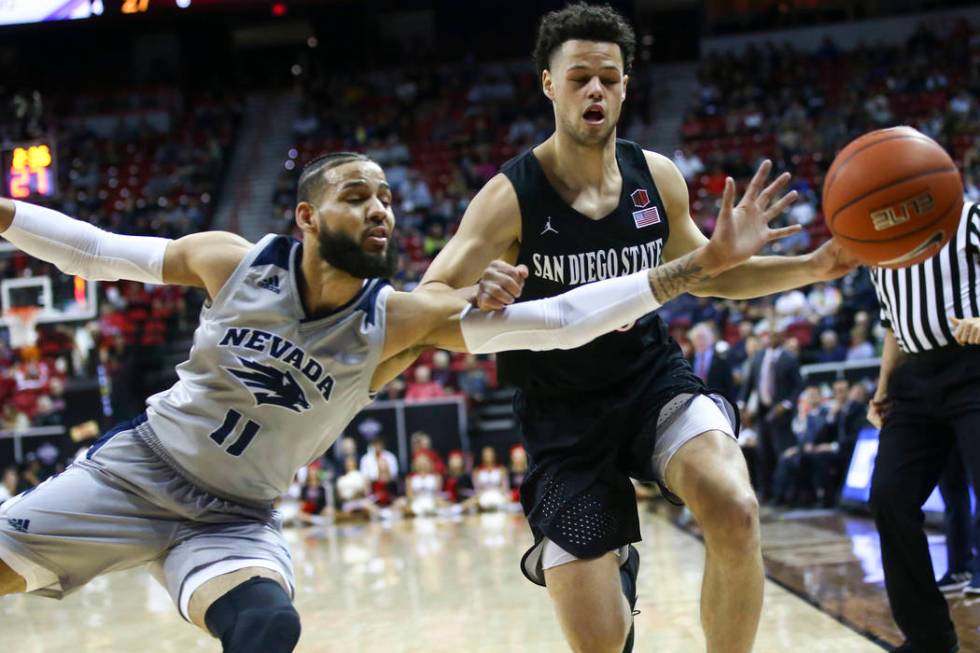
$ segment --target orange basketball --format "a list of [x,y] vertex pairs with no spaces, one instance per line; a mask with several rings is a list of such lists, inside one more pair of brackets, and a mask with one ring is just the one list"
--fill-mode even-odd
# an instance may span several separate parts
[[870,132],[852,141],[837,155],[828,171],[823,188],[823,210],[828,227],[840,244],[865,264],[891,268],[907,267],[935,255],[951,237],[958,227],[963,201],[963,188],[959,172],[951,158],[938,143],[911,127],[897,127]]

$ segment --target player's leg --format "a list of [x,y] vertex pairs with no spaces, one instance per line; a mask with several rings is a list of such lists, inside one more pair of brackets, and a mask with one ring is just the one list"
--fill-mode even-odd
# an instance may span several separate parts
[[152,570],[168,589],[182,616],[220,640],[225,653],[288,653],[294,650],[300,635],[300,619],[291,599],[293,581],[291,561],[277,523],[254,520],[245,520],[225,524],[201,523],[189,525],[179,543]]
[[546,584],[564,635],[572,650],[577,653],[622,653],[632,620],[631,610],[623,593],[620,576],[620,554],[614,551],[593,559],[571,559],[567,562],[545,569]]
[[146,498],[117,474],[121,465],[136,466],[138,475],[145,472],[142,445],[132,439],[132,430],[124,425],[105,436],[91,451],[91,457],[77,463],[33,489],[4,502],[0,511],[0,593],[15,591],[35,592],[46,597],[59,598],[105,572],[134,567],[156,558],[170,546],[178,518]]
[[287,582],[279,573],[263,567],[247,567],[210,579],[193,592],[189,602],[188,615],[191,621],[220,640],[225,653],[287,653],[293,651],[300,636],[300,618],[292,603]]
[[0,559],[0,596],[10,594],[20,593],[26,591],[26,582],[25,578],[15,572]]
[[702,528],[706,552],[701,601],[701,618],[709,653],[723,651],[730,653],[748,652],[752,648],[761,614],[764,580],[760,543],[757,500],[730,421],[716,402],[705,396],[698,396],[658,434],[654,466],[663,467],[662,474],[668,488],[685,502]]

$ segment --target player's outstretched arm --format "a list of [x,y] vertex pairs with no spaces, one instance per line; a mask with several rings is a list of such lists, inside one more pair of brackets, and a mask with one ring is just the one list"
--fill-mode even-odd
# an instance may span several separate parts
[[241,237],[225,232],[202,232],[174,240],[162,238],[114,234],[50,209],[28,203],[0,198],[0,234],[25,253],[53,264],[66,274],[77,275],[89,280],[113,280],[124,279],[157,284],[170,283],[206,288],[213,298],[251,245]]
[[735,190],[733,180],[728,179],[723,197],[723,209],[734,223],[718,230],[706,244],[668,263],[646,271],[584,285],[557,296],[510,305],[502,310],[484,311],[470,305],[462,298],[450,293],[393,293],[387,300],[388,327],[382,360],[386,360],[408,349],[422,345],[476,353],[488,353],[512,350],[573,349],[636,320],[655,310],[674,297],[690,290],[748,259],[767,243],[793,232],[785,229],[770,229],[768,223],[779,211],[748,211],[732,216]]
[[510,181],[502,174],[498,174],[479,191],[468,206],[457,231],[426,270],[417,292],[460,290],[460,295],[471,301],[477,296],[475,284],[479,281],[487,301],[494,305],[481,305],[481,308],[499,308],[512,302],[520,293],[519,286],[505,275],[484,275],[485,268],[495,259],[503,258],[512,263],[516,261],[521,231],[520,207],[516,193]]
[[[835,241],[831,240],[813,252],[798,256],[755,256],[694,288],[690,292],[695,295],[736,299],[745,299],[763,296],[842,276],[858,265],[856,259],[845,253]],[[670,227],[670,236],[664,250],[664,258],[669,261],[684,255],[708,242],[690,216],[688,188],[685,181],[673,162],[658,154],[646,152],[647,162],[660,190],[668,216]],[[780,196],[791,176],[785,172],[770,184],[765,185],[772,166],[768,159],[760,166],[735,209],[739,212],[752,211],[776,211],[776,216],[797,200],[796,191]],[[723,213],[718,217],[718,227],[730,224]]]

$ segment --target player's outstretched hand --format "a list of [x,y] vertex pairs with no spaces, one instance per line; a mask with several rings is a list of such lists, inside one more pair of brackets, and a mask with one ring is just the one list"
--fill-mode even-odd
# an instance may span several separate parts
[[521,295],[525,281],[529,272],[525,265],[514,266],[500,260],[493,260],[486,269],[480,279],[474,303],[477,308],[486,311],[493,311],[500,310],[512,303]]
[[707,247],[711,250],[715,259],[723,262],[725,268],[733,267],[755,255],[767,243],[795,234],[802,228],[798,225],[776,229],[770,228],[769,223],[796,201],[799,194],[795,191],[779,196],[789,181],[790,173],[784,173],[763,189],[772,167],[771,161],[767,160],[762,163],[750,182],[741,200],[735,205],[735,181],[727,177],[722,198],[722,205],[713,234]]
[[969,318],[959,319],[952,316],[950,319],[955,329],[954,336],[955,340],[961,345],[971,345],[980,344],[980,318]]
[[828,281],[840,278],[858,266],[861,262],[840,245],[836,238],[832,238],[809,254],[814,270],[815,278],[822,281]]

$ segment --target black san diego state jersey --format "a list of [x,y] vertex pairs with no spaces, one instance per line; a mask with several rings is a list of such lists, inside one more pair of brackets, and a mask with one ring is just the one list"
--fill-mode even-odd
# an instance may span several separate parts
[[[616,140],[616,157],[623,181],[619,205],[608,215],[595,221],[573,209],[561,198],[548,180],[539,161],[530,150],[507,162],[501,170],[516,190],[521,213],[522,231],[518,263],[528,266],[529,274],[519,301],[527,301],[556,295],[583,284],[629,274],[659,265],[669,235],[666,211],[640,145],[627,140]],[[601,393],[603,389],[618,386],[646,370],[656,370],[665,357],[681,357],[679,347],[669,338],[663,321],[654,313],[577,349],[536,352],[518,351],[497,354],[502,378],[533,396],[554,396]]]

